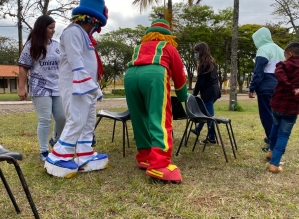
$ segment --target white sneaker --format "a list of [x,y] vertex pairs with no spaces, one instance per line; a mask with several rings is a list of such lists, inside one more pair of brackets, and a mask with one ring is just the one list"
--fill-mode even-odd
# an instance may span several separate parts
[[45,163],[44,167],[46,170],[48,174],[58,177],[69,178],[73,177],[77,174],[78,170],[78,166],[73,160],[65,161],[62,160],[54,161],[47,157],[45,161]]
[[[78,169],[79,172],[87,172],[91,171],[104,169],[108,167],[108,155],[106,154],[98,154],[91,159],[80,165]],[[74,158],[75,161],[78,165],[78,158]]]

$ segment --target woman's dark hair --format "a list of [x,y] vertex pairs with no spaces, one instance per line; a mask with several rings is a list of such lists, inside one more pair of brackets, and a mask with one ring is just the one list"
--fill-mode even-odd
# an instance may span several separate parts
[[299,43],[297,42],[291,42],[293,43],[288,44],[285,49],[285,52],[292,52],[295,56],[299,56]]
[[209,46],[205,42],[201,42],[194,47],[194,51],[198,52],[199,56],[199,60],[198,61],[199,65],[198,67],[198,71],[204,71],[204,73],[207,73],[213,70],[215,61],[210,52]]
[[38,59],[42,53],[43,56],[42,59],[46,58],[47,49],[46,49],[48,41],[47,34],[47,28],[50,24],[55,23],[55,20],[51,17],[47,15],[43,15],[39,17],[38,17],[36,21],[32,30],[27,39],[27,41],[31,40],[31,44],[30,53],[31,57],[35,60],[39,60]]

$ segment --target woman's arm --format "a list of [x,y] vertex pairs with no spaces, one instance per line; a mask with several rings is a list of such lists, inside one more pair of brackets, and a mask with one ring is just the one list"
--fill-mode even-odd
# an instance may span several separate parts
[[27,78],[28,73],[29,69],[22,66],[19,66],[19,79],[18,92],[18,96],[19,96],[21,101],[26,100],[27,100],[27,96],[28,94],[26,90]]

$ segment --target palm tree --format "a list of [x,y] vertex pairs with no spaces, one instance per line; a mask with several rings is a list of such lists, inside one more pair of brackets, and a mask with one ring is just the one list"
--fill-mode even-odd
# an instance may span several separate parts
[[140,11],[140,13],[155,3],[158,4],[160,0],[134,0],[132,3],[133,6],[138,6]]
[[[188,0],[188,3],[189,5],[193,5],[193,1],[195,0]],[[197,0],[195,3],[196,5],[200,3],[201,1],[202,0]]]
[[[157,4],[161,1],[159,0],[133,0],[132,5],[135,6],[139,7],[140,13],[144,10],[146,9],[155,3]],[[172,0],[168,0],[167,3],[167,10],[165,10],[164,19],[166,19],[169,23],[171,28],[172,26],[172,4]],[[188,0],[188,4],[191,5],[193,4],[194,0]],[[200,0],[198,0],[194,3],[197,4],[198,4],[202,1]],[[165,0],[164,1],[164,7],[165,5]]]

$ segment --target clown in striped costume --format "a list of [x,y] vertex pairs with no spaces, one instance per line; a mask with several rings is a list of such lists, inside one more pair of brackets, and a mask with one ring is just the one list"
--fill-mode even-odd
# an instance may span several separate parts
[[182,179],[179,168],[171,163],[172,149],[173,140],[172,137],[172,123],[171,90],[170,79],[173,79],[176,95],[181,102],[186,101],[187,95],[186,78],[181,58],[176,48],[177,44],[174,39],[170,30],[168,22],[162,19],[159,19],[152,22],[151,27],[146,31],[146,35],[143,36],[141,44],[135,47],[132,59],[128,64],[128,69],[126,72],[124,80],[128,107],[130,112],[135,139],[138,151],[136,157],[139,168],[146,169],[146,174],[151,177],[166,181],[181,182]]
[[60,47],[61,54],[59,70],[59,89],[63,104],[63,106],[66,116],[66,123],[62,133],[58,141],[51,152],[46,159],[45,164],[45,168],[49,174],[59,177],[71,178],[79,172],[85,172],[107,168],[108,162],[108,158],[107,154],[99,154],[93,151],[92,145],[93,132],[96,120],[96,101],[102,98],[102,93],[97,82],[103,73],[103,68],[100,59],[95,51],[92,35],[95,31],[99,32],[101,27],[106,25],[107,19],[107,9],[103,0],[80,0],[80,6],[74,9],[72,13],[72,23],[64,30],[61,36]]

